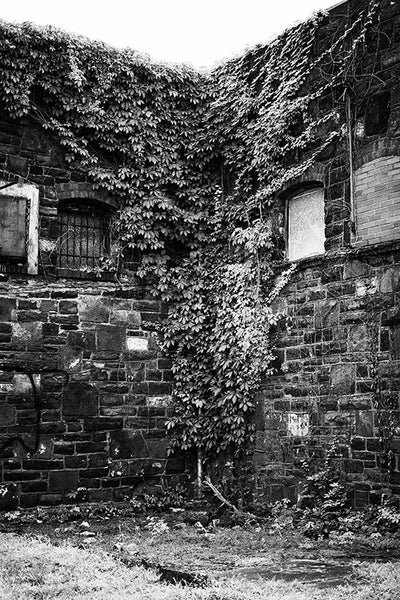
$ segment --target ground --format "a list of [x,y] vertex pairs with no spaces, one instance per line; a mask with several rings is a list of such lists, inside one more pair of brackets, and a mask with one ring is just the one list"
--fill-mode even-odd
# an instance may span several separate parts
[[134,514],[129,506],[104,505],[86,505],[5,513],[0,518],[0,599],[5,600],[95,600],[108,599],[157,600],[184,599],[213,600],[248,600],[253,599],[306,600],[392,600],[400,596],[400,538],[397,532],[359,536],[352,534],[332,535],[325,539],[311,540],[304,536],[304,530],[285,525],[285,518],[274,522],[247,523],[223,528],[217,522],[205,527],[205,513],[173,509],[165,513]]

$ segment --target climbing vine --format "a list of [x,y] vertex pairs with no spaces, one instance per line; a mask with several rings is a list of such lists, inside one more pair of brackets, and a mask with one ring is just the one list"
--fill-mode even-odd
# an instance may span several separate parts
[[371,0],[350,19],[331,19],[324,12],[285,32],[268,45],[259,45],[204,76],[190,68],[159,65],[131,50],[119,50],[50,28],[0,23],[0,103],[10,118],[26,117],[58,140],[66,167],[86,173],[95,186],[117,199],[120,207],[116,221],[121,255],[130,249],[141,254],[137,276],[145,278],[152,291],[168,303],[171,309],[163,327],[163,347],[173,358],[176,412],[169,423],[174,446],[182,449],[199,448],[205,457],[219,452],[243,449],[251,437],[255,397],[264,377],[269,375],[274,354],[270,334],[284,316],[273,308],[273,301],[295,270],[292,265],[277,280],[274,265],[282,245],[282,215],[277,214],[272,202],[275,194],[302,175],[330,149],[347,139],[343,130],[344,92],[353,84],[366,33],[378,17],[380,2]]

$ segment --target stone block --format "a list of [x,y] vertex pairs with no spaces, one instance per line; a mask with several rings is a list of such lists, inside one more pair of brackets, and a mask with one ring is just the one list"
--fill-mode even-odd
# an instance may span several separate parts
[[141,324],[141,316],[140,312],[136,311],[129,311],[127,317],[127,321],[128,323],[131,328],[139,328]]
[[85,419],[85,430],[92,432],[114,430],[121,430],[123,427],[123,419],[115,417],[101,417],[97,418],[91,418]]
[[110,456],[115,459],[140,458],[144,458],[149,456],[148,446],[141,432],[124,430],[122,431],[115,431],[111,433],[110,440]]
[[97,335],[97,348],[98,350],[118,352],[126,350],[126,327],[117,325],[99,325],[96,327]]
[[310,422],[310,417],[308,413],[288,413],[287,418],[287,425],[288,431],[292,436],[297,437],[304,437],[309,434]]
[[356,451],[364,451],[366,447],[366,440],[362,437],[353,437],[351,441],[351,448]]
[[10,298],[0,297],[0,322],[6,322],[12,320],[13,312],[16,308],[16,300]]
[[[17,373],[13,375],[13,390],[15,394],[33,394],[33,388],[31,378],[27,374]],[[39,391],[41,386],[41,374],[33,374],[32,377],[36,391]]]
[[167,452],[169,445],[169,439],[165,437],[166,438],[154,439],[148,439],[147,444],[149,451],[150,457],[156,459],[160,458],[163,459],[167,458]]
[[395,292],[399,289],[400,273],[398,269],[392,267],[386,270],[382,274],[379,279],[378,288],[381,293],[391,293]]
[[17,509],[18,505],[19,487],[17,484],[9,483],[4,484],[0,484],[0,510],[6,510],[8,511]]
[[79,314],[81,321],[86,322],[106,323],[109,321],[109,317],[110,313],[109,308],[105,303],[100,296],[85,295],[79,298],[78,304],[78,308]]
[[62,403],[63,401],[63,414],[69,416],[78,416],[82,417],[86,416],[90,416],[98,414],[98,390],[91,384],[79,381],[74,381],[67,384],[64,388]]
[[337,394],[349,394],[354,392],[355,384],[355,365],[350,363],[341,363],[332,366],[331,370],[330,379],[331,389],[332,393]]
[[356,412],[356,432],[357,436],[366,437],[370,438],[373,437],[374,429],[374,415],[373,411],[361,410]]
[[88,351],[95,350],[95,332],[91,331],[70,331],[67,335],[66,343],[68,347],[69,346],[82,349]]
[[87,467],[87,457],[85,456],[66,456],[65,459],[65,467],[68,469],[82,469]]
[[24,493],[40,493],[47,492],[47,481],[43,480],[37,480],[39,481],[35,481],[25,482],[21,483],[21,492]]
[[59,307],[60,313],[67,314],[77,314],[78,312],[78,307],[76,302],[68,300],[62,300],[64,301],[60,301]]
[[5,405],[0,405],[0,427],[4,427],[12,425],[16,424],[15,423],[15,409],[13,406]]
[[126,373],[128,381],[140,382],[145,379],[145,363],[141,362],[130,362],[126,364]]
[[370,271],[370,267],[366,264],[356,260],[349,260],[344,266],[344,279],[348,279],[355,278],[364,277],[368,276]]
[[320,329],[333,326],[338,325],[339,321],[340,307],[338,301],[328,300],[328,301],[315,302],[315,325],[317,329]]
[[71,491],[75,490],[78,486],[78,471],[73,471],[64,470],[62,471],[51,471],[49,474],[49,492],[64,492]]
[[113,324],[120,324],[125,325],[127,324],[128,316],[128,311],[124,310],[121,310],[111,309],[110,316],[110,323]]
[[148,338],[145,338],[133,336],[127,336],[127,348],[128,352],[131,352],[139,354],[147,354],[149,350],[149,342]]
[[12,341],[15,343],[25,344],[25,345],[33,343],[42,341],[42,329],[43,323],[39,322],[31,321],[33,322],[12,323]]
[[366,324],[360,324],[352,326],[349,332],[348,344],[348,348],[350,352],[365,352],[369,348],[370,344],[367,328]]
[[67,372],[72,373],[80,372],[82,368],[83,352],[82,348],[75,346],[65,345],[67,346],[63,347],[60,354],[61,364]]
[[17,174],[21,176],[26,177],[28,173],[28,160],[22,157],[13,155],[9,155],[8,160],[8,168],[11,173]]
[[89,468],[98,467],[104,467],[108,465],[108,456],[106,452],[102,452],[104,453],[97,453],[89,455],[88,460],[88,466]]

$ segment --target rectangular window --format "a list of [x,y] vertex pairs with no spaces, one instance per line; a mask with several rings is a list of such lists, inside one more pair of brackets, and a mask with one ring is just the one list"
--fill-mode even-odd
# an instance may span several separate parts
[[75,206],[63,207],[58,214],[59,237],[58,262],[59,270],[75,271],[84,270],[92,271],[100,266],[100,259],[106,256],[109,251],[109,242],[106,225],[105,214],[94,207],[80,203]]
[[10,185],[0,182],[0,270],[4,272],[10,272],[36,274],[38,266],[38,211],[39,207],[38,190],[35,186],[27,184],[14,184]]
[[316,255],[324,254],[325,232],[324,205],[324,192],[323,188],[315,188],[300,193],[288,199],[287,210],[287,255],[289,260],[293,261]]
[[14,258],[26,258],[27,250],[27,231],[28,203],[26,198],[21,198],[10,196],[0,195],[0,256]]

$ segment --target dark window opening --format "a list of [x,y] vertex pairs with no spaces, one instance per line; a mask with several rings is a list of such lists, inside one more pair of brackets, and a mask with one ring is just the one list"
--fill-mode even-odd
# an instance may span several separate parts
[[90,272],[99,269],[102,259],[108,256],[110,248],[110,239],[109,230],[110,212],[100,204],[94,202],[80,201],[64,202],[59,209],[58,216],[58,228],[59,234],[57,267],[62,270]]
[[384,92],[386,93],[376,95],[368,99],[365,111],[365,132],[366,136],[377,135],[383,133],[387,130],[390,116],[390,92]]

